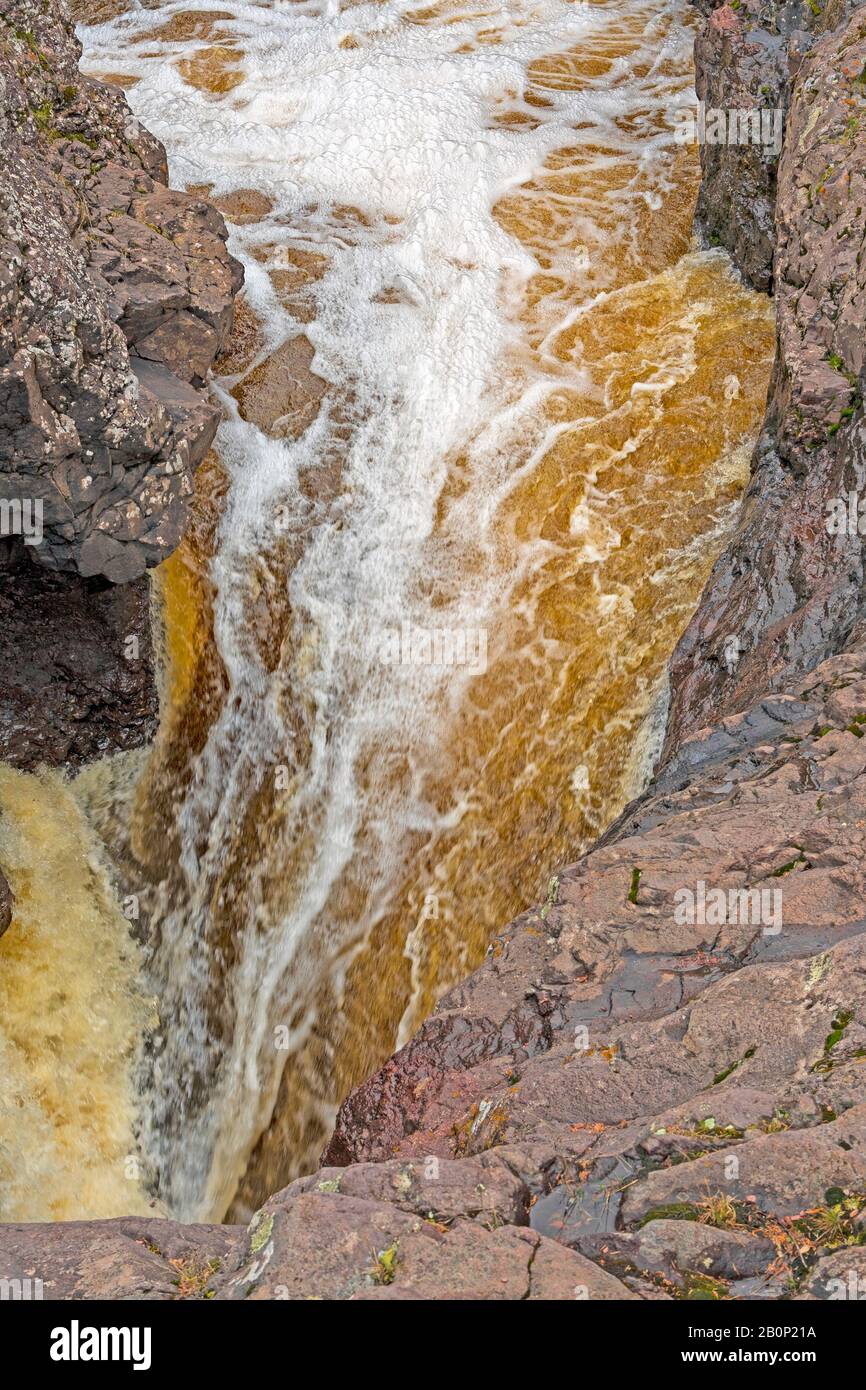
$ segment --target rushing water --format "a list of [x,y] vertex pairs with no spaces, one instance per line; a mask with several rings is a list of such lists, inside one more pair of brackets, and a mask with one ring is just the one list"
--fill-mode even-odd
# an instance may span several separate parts
[[153,1022],[153,1013],[137,988],[138,954],[112,892],[103,857],[83,814],[55,775],[26,776],[0,764],[0,858],[17,894],[15,919],[0,943],[0,1220],[47,1220],[149,1212],[132,1141],[134,1106],[127,1075],[141,1031]]
[[[721,252],[699,252],[690,238],[698,155],[675,141],[676,111],[694,100],[686,6],[650,0],[511,0],[507,3],[227,4],[138,8],[83,34],[86,69],[122,83],[137,115],[166,142],[174,184],[207,191],[234,219],[230,246],[248,272],[237,343],[217,368],[227,416],[199,482],[192,532],[158,577],[166,656],[162,728],[130,802],[101,828],[122,847],[126,888],[140,895],[151,931],[147,988],[159,997],[161,1025],[150,1033],[140,1076],[143,1152],[163,1203],[183,1218],[240,1214],[317,1159],[341,1097],[410,1035],[444,990],[479,962],[494,931],[545,892],[549,875],[609,822],[646,773],[662,711],[664,666],[731,523],[763,405],[772,343],[770,306],[738,283]],[[432,635],[448,630],[466,660],[436,663]]]

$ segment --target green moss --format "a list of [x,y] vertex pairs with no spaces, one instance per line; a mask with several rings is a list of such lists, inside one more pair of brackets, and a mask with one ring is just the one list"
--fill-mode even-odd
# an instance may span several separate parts
[[771,873],[770,877],[781,877],[792,871],[801,863],[807,863],[805,856],[802,851],[795,858]]
[[641,1218],[639,1229],[655,1220],[678,1220],[697,1221],[700,1214],[698,1208],[690,1203],[683,1202],[662,1205],[651,1209]]
[[374,1259],[375,1263],[372,1275],[373,1282],[382,1285],[389,1285],[393,1283],[395,1278],[398,1253],[398,1242],[395,1242],[385,1250],[374,1252]]
[[641,878],[641,870],[635,867],[632,872],[631,883],[628,895],[628,901],[633,904],[637,903],[638,890]]
[[832,1070],[836,1060],[832,1055],[834,1050],[842,1040],[847,1029],[854,1016],[853,1012],[840,1010],[834,1017],[831,1024],[831,1030],[825,1040],[823,1057],[811,1067],[811,1071],[816,1072],[828,1072]]
[[719,1126],[714,1117],[707,1117],[696,1125],[693,1134],[698,1135],[704,1135],[711,1134],[718,1137],[733,1139],[739,1139],[743,1137],[743,1130],[732,1124]]
[[722,1281],[707,1275],[690,1273],[685,1276],[681,1297],[688,1301],[718,1301],[729,1297],[728,1286]]
[[45,133],[53,132],[53,108],[50,102],[46,102],[37,107],[33,108],[32,114],[38,129]]
[[853,1013],[850,1011],[840,1011],[834,1018],[832,1022],[832,1030],[825,1041],[825,1052],[831,1051],[843,1037],[845,1031],[853,1018]]
[[756,1050],[755,1046],[751,1046],[744,1054],[742,1059],[737,1059],[721,1072],[717,1073],[713,1080],[712,1084],[717,1085],[727,1079],[741,1064],[741,1062],[749,1059],[754,1055]]

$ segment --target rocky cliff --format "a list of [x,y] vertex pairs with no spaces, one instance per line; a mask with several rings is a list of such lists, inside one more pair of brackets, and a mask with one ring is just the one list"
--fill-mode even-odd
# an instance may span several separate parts
[[866,630],[862,615],[859,513],[863,443],[862,385],[866,8],[805,13],[799,5],[774,8],[744,1],[708,12],[696,46],[699,91],[709,103],[759,107],[767,94],[786,109],[786,133],[779,165],[752,151],[705,149],[699,220],[707,236],[724,240],[747,277],[776,287],[778,346],[767,415],[738,532],[720,561],[673,660],[667,744],[652,784],[590,853],[552,879],[546,902],[510,925],[491,947],[484,965],[446,999],[409,1044],[344,1102],[322,1169],[275,1195],[244,1230],[133,1220],[0,1230],[3,1269],[42,1275],[48,1296],[389,1299],[836,1298],[866,1273],[866,1102],[866,986]]
[[226,251],[224,221],[210,204],[168,188],[165,150],[135,119],[121,92],[79,73],[80,48],[63,4],[4,0],[0,4],[0,133],[4,154],[0,206],[0,758],[22,767],[42,762],[72,766],[105,752],[139,744],[152,732],[156,709],[144,571],[169,556],[183,533],[194,474],[215,432],[220,413],[204,390],[209,368],[231,328],[233,299],[243,273]]
[[[866,279],[862,253],[866,158],[866,99],[863,76],[866,53],[866,12],[862,7],[835,32],[811,38],[798,29],[789,37],[786,66],[796,69],[775,196],[772,275],[777,313],[777,349],[765,420],[736,537],[716,565],[697,612],[670,665],[672,700],[666,747],[667,755],[689,734],[712,720],[744,708],[764,690],[782,690],[821,660],[846,648],[864,614],[861,536],[866,517],[828,526],[838,501],[858,507],[864,484],[863,370]],[[776,72],[781,61],[778,42],[767,49],[754,31],[764,12],[755,0],[746,0],[736,12],[726,5],[712,13],[697,44],[699,86],[715,100],[734,91],[738,104],[759,99],[763,76]],[[736,260],[742,250],[748,267],[756,265],[759,216],[752,181],[735,176],[741,147],[703,146],[704,179],[699,211],[711,236],[723,212],[747,243],[732,236],[727,243]]]

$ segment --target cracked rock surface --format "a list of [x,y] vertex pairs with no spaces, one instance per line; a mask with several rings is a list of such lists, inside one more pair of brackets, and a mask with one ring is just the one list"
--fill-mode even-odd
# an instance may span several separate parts
[[[382,1299],[833,1298],[860,1265],[866,1222],[866,912],[866,646],[864,642],[821,664],[794,692],[772,696],[692,738],[596,848],[556,877],[545,905],[516,919],[493,944],[483,965],[443,1001],[409,1044],[344,1102],[322,1168],[272,1197],[246,1230],[225,1228],[223,1252],[210,1256],[211,1230],[158,1221],[74,1223],[66,1228],[0,1227],[2,1265],[20,1278],[29,1267],[46,1281],[47,1296]],[[170,1292],[177,1234],[200,1244]],[[685,912],[677,894],[694,892]]]
[[[0,201],[0,557],[3,615],[0,645],[0,757],[24,768],[41,761],[73,767],[99,753],[140,744],[152,733],[156,711],[144,572],[170,555],[183,535],[195,469],[208,450],[221,414],[204,389],[210,366],[228,337],[242,268],[226,251],[224,219],[209,203],[168,188],[164,148],[133,117],[122,93],[79,73],[80,50],[64,0],[4,0],[0,7],[0,133],[4,154]],[[137,588],[137,597],[112,598],[110,585]]]
[[[752,474],[735,537],[716,564],[697,611],[670,664],[671,702],[666,754],[702,725],[753,704],[762,691],[792,688],[789,683],[852,641],[864,617],[862,541],[866,518],[857,511],[866,483],[866,426],[863,409],[864,358],[866,155],[866,90],[861,79],[866,61],[866,8],[860,6],[841,27],[817,39],[800,61],[793,84],[775,195],[773,275],[777,318],[777,347],[764,428],[753,459]],[[714,81],[725,52],[703,53],[697,43],[699,83],[703,61],[707,83]],[[721,209],[729,206],[729,188],[704,183],[702,195]],[[733,678],[728,674],[724,654],[732,645],[738,658]],[[725,6],[712,12],[707,30],[727,11]],[[734,200],[732,216],[742,225],[740,205]]]

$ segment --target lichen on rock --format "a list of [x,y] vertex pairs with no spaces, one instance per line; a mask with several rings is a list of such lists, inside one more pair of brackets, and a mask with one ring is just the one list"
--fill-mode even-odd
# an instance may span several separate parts
[[0,13],[0,134],[6,155],[0,205],[0,490],[6,502],[39,503],[44,533],[28,557],[49,568],[124,584],[169,555],[183,533],[194,468],[206,452],[220,411],[190,388],[202,387],[231,326],[233,295],[241,281],[240,266],[226,253],[223,219],[208,203],[168,189],[165,151],[132,115],[121,92],[79,73],[80,48],[63,5],[11,0]]
[[109,751],[141,745],[154,733],[157,703],[145,572],[172,553],[184,533],[195,470],[213,439],[221,413],[205,389],[210,366],[229,338],[242,269],[227,251],[224,219],[205,199],[169,189],[165,150],[131,113],[123,93],[79,72],[80,49],[64,0],[6,0],[0,8],[0,137],[5,155],[0,201],[0,665],[0,757],[23,769],[43,762],[72,768]]

